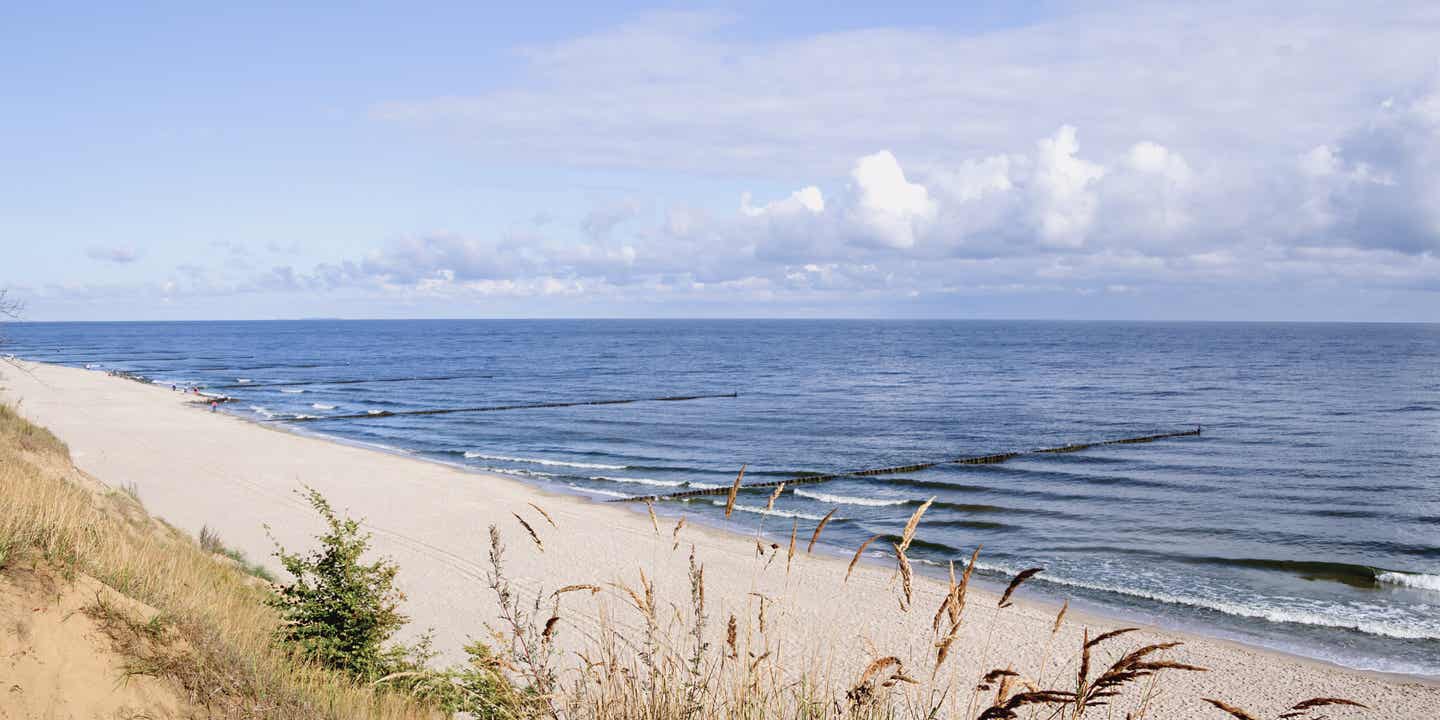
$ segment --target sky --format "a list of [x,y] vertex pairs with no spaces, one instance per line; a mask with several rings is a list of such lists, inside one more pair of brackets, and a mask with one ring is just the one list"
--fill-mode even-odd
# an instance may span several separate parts
[[334,317],[826,317],[1417,321],[1440,319],[1440,4],[1401,2],[1118,3],[1018,2],[928,3],[436,3],[260,4],[211,8],[205,3],[10,3],[0,6],[0,287],[24,302],[26,320],[166,320]]

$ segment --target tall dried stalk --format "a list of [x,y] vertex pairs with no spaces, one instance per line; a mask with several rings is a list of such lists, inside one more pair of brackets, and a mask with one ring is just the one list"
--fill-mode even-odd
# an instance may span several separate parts
[[848,583],[848,580],[854,568],[861,558],[865,549],[872,543],[883,536],[878,534],[869,538],[860,544],[847,567],[844,582]]
[[789,574],[791,568],[791,564],[796,551],[796,544],[798,529],[798,518],[792,519],[792,532],[790,536],[787,557],[786,573]]
[[768,500],[765,508],[767,513],[772,511],[777,500],[784,491],[786,484],[785,482],[781,482],[775,488]]
[[902,539],[899,545],[900,552],[908,551],[922,517],[932,504],[936,498],[932,496],[917,508],[907,522],[902,533]]
[[554,696],[556,677],[553,665],[555,650],[550,638],[542,636],[543,630],[537,633],[535,617],[541,601],[539,592],[532,608],[527,610],[515,593],[504,570],[504,547],[498,527],[492,524],[489,529],[490,539],[488,585],[497,598],[501,619],[504,623],[511,646],[511,655],[517,659],[519,669],[531,686],[535,700],[549,717],[559,720],[562,716]]
[[694,717],[703,710],[698,700],[705,683],[703,675],[704,658],[709,647],[705,640],[705,630],[708,618],[705,607],[705,593],[704,570],[703,565],[697,565],[693,547],[689,557],[689,573],[693,619],[690,628],[693,645],[689,661],[689,674],[684,689],[684,718]]
[[742,464],[742,467],[728,492],[724,515],[726,519],[729,519],[733,510],[743,478],[745,472],[746,466]]
[[828,512],[818,523],[810,539],[806,552],[809,554],[813,552],[813,548],[825,527],[838,509],[837,507]]

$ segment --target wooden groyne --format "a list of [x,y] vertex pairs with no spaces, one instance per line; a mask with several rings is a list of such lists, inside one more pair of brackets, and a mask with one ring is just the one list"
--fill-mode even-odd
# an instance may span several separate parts
[[1047,453],[1052,454],[1075,452],[1095,447],[1113,445],[1145,443],[1165,439],[1184,436],[1200,435],[1200,427],[1189,431],[1108,440],[1089,443],[1074,444],[1052,448],[1048,448],[1030,451],[1035,454]]
[[362,379],[314,380],[259,383],[234,383],[221,385],[209,386],[213,389],[237,389],[260,388],[287,387],[313,385],[338,385],[433,381],[443,381],[465,379],[484,379],[493,378],[493,375],[455,375],[451,376],[405,377]]
[[[1146,443],[1166,439],[1200,435],[1202,429],[1198,426],[1191,430],[1132,437],[1030,450],[998,453],[888,467],[824,474],[807,474],[788,479],[748,484],[741,486],[741,490],[774,488],[782,484],[787,487],[820,483],[843,478],[874,476],[915,472],[943,465],[974,465],[997,464],[1026,455],[1076,452],[1090,448],[1111,445]],[[727,496],[732,487],[723,486],[716,488],[706,488],[661,495],[649,495],[614,499],[606,502],[621,502],[678,500],[704,496]]]
[[320,416],[303,416],[271,419],[264,422],[313,422],[337,420],[366,419],[406,416],[422,416],[461,413],[472,413],[588,406],[614,405],[645,402],[676,402],[720,398],[737,398],[739,393],[689,395],[564,402],[506,405],[458,408],[446,408],[404,411],[386,411]]

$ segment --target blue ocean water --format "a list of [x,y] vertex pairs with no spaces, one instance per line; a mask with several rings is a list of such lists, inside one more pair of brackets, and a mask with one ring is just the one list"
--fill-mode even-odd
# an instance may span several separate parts
[[[223,409],[254,420],[440,408],[737,392],[734,398],[308,422],[295,427],[606,499],[729,484],[742,463],[757,481],[1182,430],[1203,425],[1202,436],[1020,458],[998,465],[945,465],[912,473],[847,479],[790,489],[766,517],[764,492],[742,496],[734,526],[788,537],[793,518],[805,536],[825,513],[838,507],[824,540],[846,554],[872,533],[896,533],[920,502],[935,497],[911,554],[936,569],[983,544],[981,571],[996,581],[1025,566],[1046,569],[1027,589],[1122,615],[1253,643],[1367,669],[1440,676],[1440,325],[1181,324],[889,321],[336,321],[265,322],[12,324],[6,350],[24,358],[138,373],[162,383],[202,384],[237,398]],[[723,499],[701,498],[658,508],[719,524]]]

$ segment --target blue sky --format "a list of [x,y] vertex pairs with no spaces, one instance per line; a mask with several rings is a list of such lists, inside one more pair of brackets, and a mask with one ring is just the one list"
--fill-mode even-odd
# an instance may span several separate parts
[[26,302],[28,319],[181,319],[303,317],[538,317],[761,316],[1427,320],[1440,315],[1440,12],[1430,3],[1255,3],[1128,5],[1101,3],[854,4],[756,3],[716,5],[559,4],[490,8],[471,3],[199,9],[193,4],[7,6],[0,10],[0,284]]

